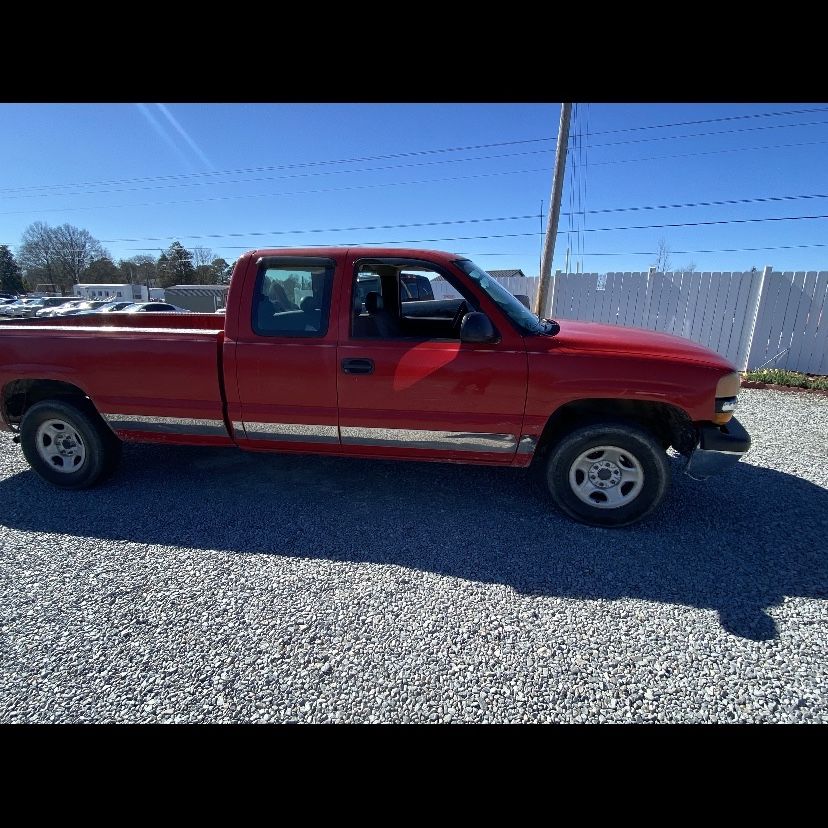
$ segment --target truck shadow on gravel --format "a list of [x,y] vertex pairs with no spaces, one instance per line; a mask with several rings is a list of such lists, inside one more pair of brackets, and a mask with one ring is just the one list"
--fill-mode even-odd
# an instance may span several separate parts
[[641,524],[616,531],[577,525],[554,510],[539,482],[524,470],[303,456],[247,454],[232,450],[127,445],[121,471],[101,487],[78,493],[58,491],[27,470],[0,481],[1,525],[22,530],[188,548],[394,565],[487,583],[508,585],[523,594],[591,599],[633,598],[716,610],[726,631],[756,641],[774,638],[778,631],[767,611],[787,597],[828,598],[828,490],[797,477],[740,462],[728,476],[698,484],[683,476],[680,461],[673,461],[674,485],[660,512]]

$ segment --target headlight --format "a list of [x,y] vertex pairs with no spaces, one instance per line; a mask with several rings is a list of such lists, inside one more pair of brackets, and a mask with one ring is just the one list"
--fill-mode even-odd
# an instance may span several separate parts
[[741,386],[741,378],[738,372],[723,375],[717,383],[715,405],[715,413],[712,419],[714,423],[721,425],[725,424],[731,419],[738,404],[737,394]]

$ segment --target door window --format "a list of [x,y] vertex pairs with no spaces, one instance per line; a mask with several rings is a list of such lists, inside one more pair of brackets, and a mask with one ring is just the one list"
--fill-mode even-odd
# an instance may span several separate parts
[[[476,301],[452,279],[434,268],[415,261],[406,264],[397,259],[356,263],[352,294],[352,337],[359,339],[366,338],[459,339],[461,318],[466,312],[476,309]],[[449,287],[452,291],[449,299],[433,289],[435,284]]]

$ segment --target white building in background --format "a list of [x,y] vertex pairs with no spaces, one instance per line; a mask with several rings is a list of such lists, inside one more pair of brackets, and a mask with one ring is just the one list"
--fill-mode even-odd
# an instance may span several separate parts
[[[175,285],[165,289],[165,301],[195,312],[213,313],[217,310],[226,306],[226,299],[229,285]],[[301,291],[296,291],[298,297]]]
[[119,299],[126,301],[148,301],[149,297],[146,286],[137,284],[81,284],[73,285],[73,294],[76,298],[88,300]]

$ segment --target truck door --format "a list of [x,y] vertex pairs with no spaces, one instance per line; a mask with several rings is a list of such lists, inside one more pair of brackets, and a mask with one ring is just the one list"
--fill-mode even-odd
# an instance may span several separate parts
[[239,317],[227,321],[227,342],[224,359],[234,361],[235,377],[229,363],[224,367],[229,416],[237,443],[249,449],[288,451],[339,451],[336,373],[336,327],[331,318],[336,260],[325,256],[266,256],[249,262],[242,292],[233,310]]
[[[429,261],[406,258],[360,258],[355,251],[345,263],[339,312],[339,337],[337,371],[342,449],[355,454],[507,464],[513,462],[520,443],[527,387],[527,358],[522,337],[503,320],[496,320],[496,311],[453,271]],[[468,310],[486,310],[501,334],[498,343],[460,343],[459,333],[464,301]],[[457,292],[453,298],[434,299],[434,290],[418,290],[415,299],[406,285],[416,284],[417,277],[432,279],[443,277]],[[363,296],[366,283],[376,287]]]

